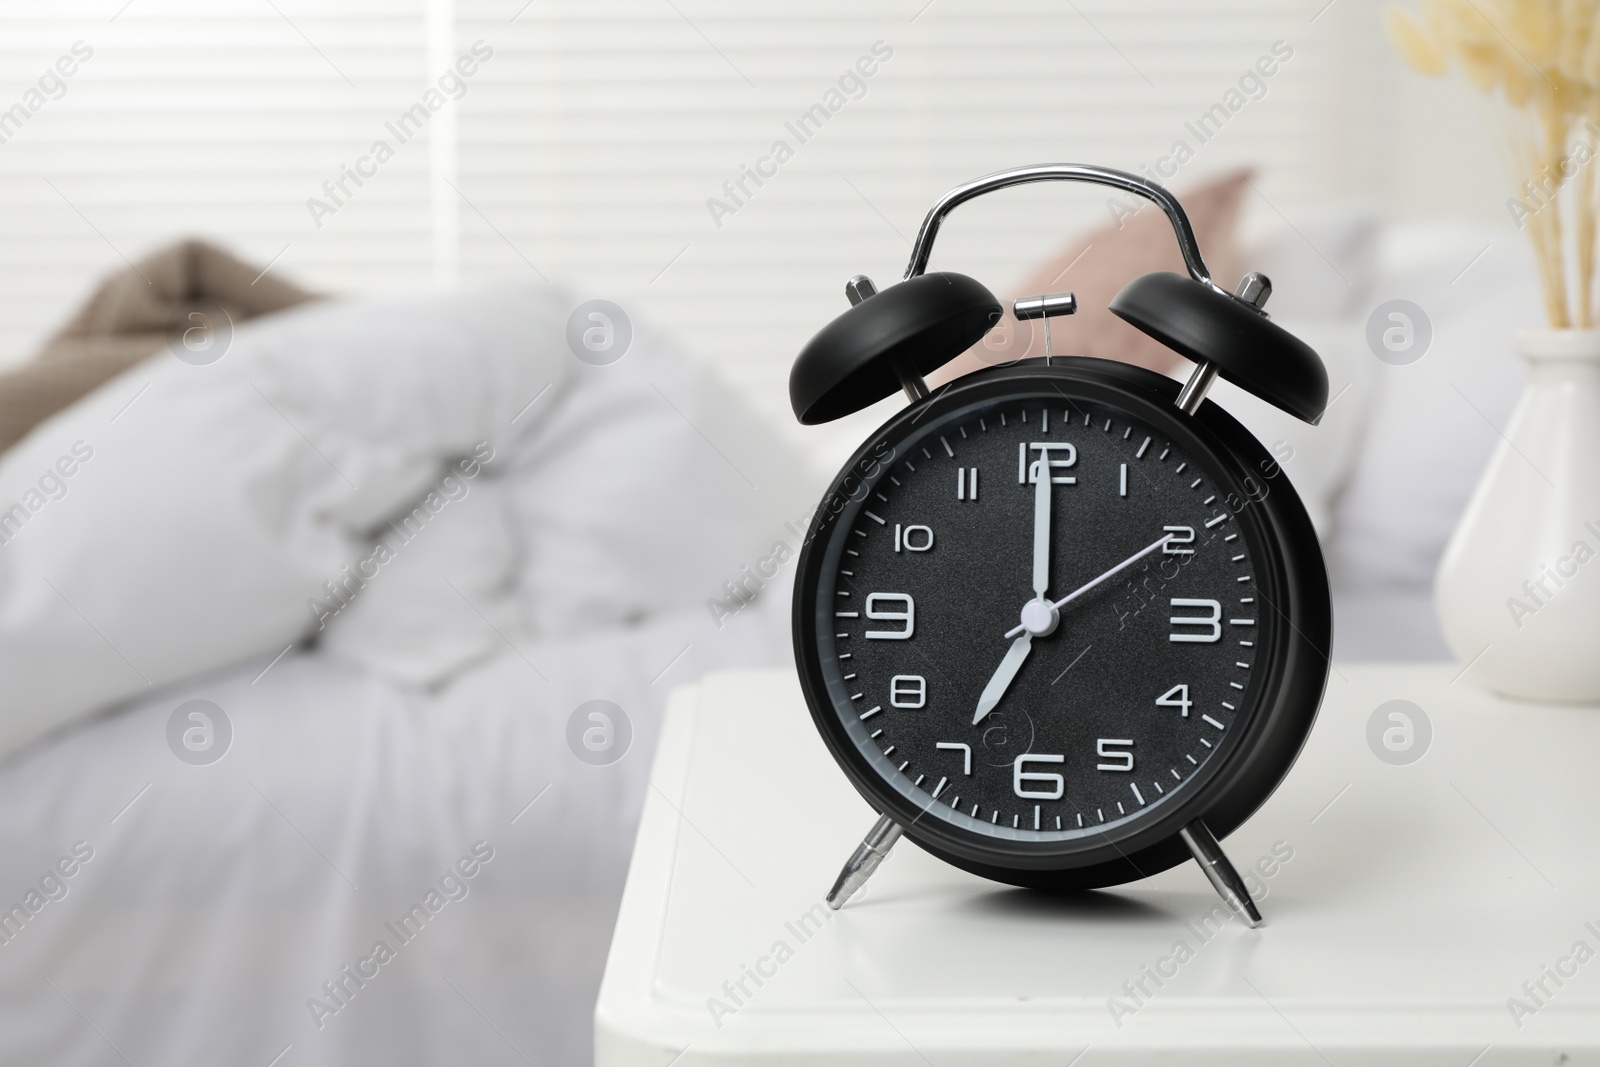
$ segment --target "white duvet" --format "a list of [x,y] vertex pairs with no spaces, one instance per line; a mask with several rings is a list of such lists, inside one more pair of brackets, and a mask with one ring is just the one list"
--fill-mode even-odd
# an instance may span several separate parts
[[[280,1064],[575,1064],[588,1062],[592,1009],[644,793],[648,762],[667,688],[712,666],[782,661],[787,627],[759,625],[754,609],[719,632],[699,605],[624,631],[525,644],[521,656],[496,656],[433,695],[383,680],[322,655],[292,652],[252,686],[252,670],[227,672],[187,684],[55,741],[0,772],[0,908],[19,904],[63,856],[93,852],[0,950],[0,1062],[22,1064],[267,1064],[291,1045]],[[196,697],[226,708],[235,733],[229,753],[213,766],[191,766],[174,759],[163,734],[173,707]],[[570,711],[598,697],[625,709],[635,730],[628,755],[606,767],[575,760],[564,738]],[[473,877],[460,876],[460,860],[487,854]],[[382,941],[395,958],[360,967]],[[358,986],[343,975],[345,966],[372,974]],[[419,923],[412,908],[440,907]]]
[[[241,330],[220,362],[198,368],[164,356],[135,369],[44,425],[0,462],[0,535],[0,930],[0,1063],[586,1063],[593,1002],[667,689],[713,666],[781,662],[788,656],[784,596],[771,596],[718,621],[706,606],[803,516],[816,493],[772,435],[702,370],[641,328],[620,363],[589,367],[565,347],[569,297],[543,286],[502,286],[383,302],[313,305]],[[574,713],[589,701],[608,700],[607,737],[632,736],[621,759],[600,764],[580,758],[599,720]]]

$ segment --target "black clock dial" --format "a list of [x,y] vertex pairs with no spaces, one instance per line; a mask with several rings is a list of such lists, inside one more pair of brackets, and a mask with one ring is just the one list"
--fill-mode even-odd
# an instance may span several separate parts
[[[1150,426],[1107,404],[1059,398],[984,403],[940,422],[911,442],[874,484],[819,591],[829,631],[820,642],[857,744],[893,764],[893,773],[926,794],[932,812],[972,831],[1002,837],[1072,837],[1122,822],[1180,794],[1214,756],[1249,699],[1263,626],[1250,548],[1203,463]],[[1059,600],[1142,551],[1147,554],[1058,609],[1050,632],[1014,635],[1033,589],[1036,533],[1042,532],[1049,563],[1044,601]],[[979,715],[983,694],[1020,640],[1030,647],[994,707]],[[1048,529],[1036,531],[1041,470],[1050,472]]]
[[808,627],[835,743],[854,749],[852,763],[917,810],[921,831],[986,839],[993,850],[1040,847],[1061,853],[1129,838],[1185,806],[1235,750],[1270,685],[1280,622],[1272,606],[1271,551],[1225,463],[1169,415],[1092,390],[1052,386],[991,395],[933,413],[867,452],[837,514],[813,546],[808,610],[796,618]]

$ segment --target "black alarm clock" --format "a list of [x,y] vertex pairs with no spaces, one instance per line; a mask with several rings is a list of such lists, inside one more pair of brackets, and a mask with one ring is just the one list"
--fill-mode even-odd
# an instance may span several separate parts
[[[840,473],[814,517],[798,565],[792,628],[800,680],[816,726],[845,775],[881,816],[826,898],[837,909],[864,883],[901,835],[955,866],[1002,883],[1063,892],[1119,885],[1195,858],[1218,891],[1251,927],[1261,915],[1218,843],[1250,816],[1285,777],[1310,731],[1325,687],[1332,625],[1327,576],[1315,533],[1301,502],[1267,449],[1204,394],[1218,375],[1313,424],[1327,406],[1327,374],[1316,352],[1270,320],[1263,309],[1271,282],[1253,273],[1232,293],[1212,282],[1181,204],[1165,189],[1128,172],[1064,163],[1002,171],[951,190],[926,215],[903,281],[880,292],[862,275],[845,286],[853,306],[812,338],[793,365],[789,395],[798,420],[809,425],[843,417],[903,388],[911,403],[879,429]],[[1017,300],[1018,318],[1045,318],[1047,355],[969,374],[930,394],[921,377],[973,346],[1002,317],[999,302],[983,284],[955,272],[924,273],[941,219],[967,199],[1013,185],[1051,179],[1109,185],[1154,201],[1171,220],[1188,272],[1143,275],[1118,293],[1109,310],[1197,364],[1186,384],[1113,360],[1049,355],[1048,316],[1075,311],[1072,293]]]

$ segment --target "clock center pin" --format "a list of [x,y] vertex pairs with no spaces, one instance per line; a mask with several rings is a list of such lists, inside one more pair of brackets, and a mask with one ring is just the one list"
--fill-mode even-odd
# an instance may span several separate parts
[[1023,607],[1021,613],[1021,625],[1030,634],[1036,637],[1046,636],[1054,632],[1059,622],[1060,614],[1059,610],[1054,604],[1047,600],[1036,598],[1027,602]]

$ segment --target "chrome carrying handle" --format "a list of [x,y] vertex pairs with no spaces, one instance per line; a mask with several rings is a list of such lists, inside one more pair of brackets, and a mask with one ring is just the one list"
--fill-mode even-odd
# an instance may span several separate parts
[[1227,293],[1213,281],[1201,255],[1193,228],[1178,200],[1162,186],[1133,174],[1115,169],[1083,164],[1041,164],[992,173],[952,189],[930,209],[919,230],[904,278],[908,280],[925,272],[941,222],[954,208],[978,196],[1012,186],[1042,181],[1070,181],[1104,185],[1137,195],[1153,202],[1163,210],[1171,223],[1187,269],[1193,279],[1220,293]]

